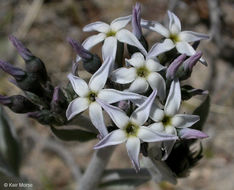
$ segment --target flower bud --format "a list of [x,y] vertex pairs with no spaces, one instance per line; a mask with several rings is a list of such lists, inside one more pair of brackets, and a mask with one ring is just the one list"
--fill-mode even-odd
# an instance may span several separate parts
[[42,83],[46,83],[47,80],[49,80],[45,66],[43,62],[37,57],[32,54],[30,50],[25,47],[17,38],[12,35],[10,35],[9,38],[12,43],[15,47],[21,56],[24,60],[26,64],[26,71],[29,72],[34,73]]
[[192,69],[196,64],[198,62],[202,55],[202,52],[197,52],[197,53],[188,58],[183,64],[184,68],[184,71],[190,73],[191,75]]
[[4,96],[0,95],[0,103],[10,108],[13,112],[18,113],[25,113],[35,111],[39,109],[38,107],[26,98],[25,97],[20,95],[8,96]]
[[61,89],[59,87],[55,87],[52,100],[51,103],[51,110],[57,113],[60,113],[65,111],[68,105],[66,98],[63,93]]
[[166,74],[166,78],[169,80],[173,80],[176,76],[176,74],[179,68],[183,62],[185,60],[186,56],[187,55],[183,54],[181,55],[174,60],[170,65],[167,70]]
[[17,80],[23,80],[26,76],[26,71],[25,73],[22,69],[15,67],[12,65],[6,62],[4,62],[0,60],[0,68],[4,71],[12,76]]
[[[136,3],[135,7],[133,7],[132,14],[132,29],[133,27],[132,31],[133,33],[143,46],[148,52],[148,44],[142,33],[142,30],[140,22],[141,22],[141,8],[140,3]],[[128,50],[131,55],[137,52],[139,52],[139,49],[137,47],[133,46],[127,45]]]
[[178,134],[179,134],[180,138],[185,139],[197,139],[206,138],[209,136],[207,135],[201,131],[193,129],[185,128],[184,128],[180,130]]
[[83,65],[85,69],[86,70],[92,74],[96,72],[100,67],[101,65],[101,61],[99,57],[97,55],[93,54],[87,50],[80,44],[74,40],[70,38],[68,38],[68,41],[74,49],[79,56],[80,57],[82,58],[83,64]]

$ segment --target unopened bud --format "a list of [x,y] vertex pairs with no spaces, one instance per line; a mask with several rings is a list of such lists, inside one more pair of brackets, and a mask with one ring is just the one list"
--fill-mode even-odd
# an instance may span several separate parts
[[59,87],[55,87],[52,100],[51,103],[51,110],[57,113],[65,112],[63,111],[66,110],[67,106],[67,102],[66,98],[63,93],[61,89]]
[[187,55],[183,54],[181,55],[174,60],[170,65],[167,70],[166,74],[166,78],[169,80],[173,80],[176,76],[176,74],[179,68],[182,64],[186,57],[186,56]]
[[192,72],[192,68],[194,67],[201,57],[202,56],[202,52],[198,52],[196,53],[187,59],[183,64],[185,72],[189,72],[190,73]]
[[0,95],[0,103],[10,108],[13,112],[18,113],[25,113],[35,111],[39,109],[38,107],[26,98],[25,97],[20,95],[8,96],[4,96]]
[[25,73],[22,69],[15,67],[12,65],[6,62],[4,62],[0,60],[0,68],[4,71],[12,76],[17,80],[23,80],[26,76],[26,71]]
[[181,87],[181,90],[182,100],[187,100],[191,98],[196,95],[206,95],[210,92],[206,91],[208,90],[196,89],[189,85],[185,85]]
[[93,54],[87,50],[80,44],[74,40],[70,38],[68,38],[68,41],[74,49],[80,58],[82,59],[84,68],[87,71],[92,74],[96,72],[100,67],[101,65],[101,61],[99,57],[97,55]]
[[32,73],[34,73],[42,83],[46,83],[47,80],[49,80],[45,66],[43,62],[37,57],[32,54],[30,50],[25,47],[17,38],[12,35],[10,35],[9,38],[12,43],[15,47],[21,56],[25,61],[26,65],[26,71]]

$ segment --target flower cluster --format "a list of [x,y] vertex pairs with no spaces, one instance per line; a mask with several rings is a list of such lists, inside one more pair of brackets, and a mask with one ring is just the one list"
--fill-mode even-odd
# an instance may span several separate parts
[[[169,22],[168,28],[157,22],[141,19],[141,9],[138,3],[133,9],[132,15],[118,18],[109,24],[99,21],[89,24],[82,29],[86,32],[95,31],[100,33],[89,37],[81,44],[69,38],[68,41],[77,53],[77,58],[73,64],[72,71],[68,76],[69,82],[66,88],[54,87],[49,78],[43,62],[35,56],[14,36],[9,37],[26,64],[25,70],[16,67],[4,61],[0,61],[0,68],[14,77],[13,83],[25,92],[26,97],[21,95],[9,96],[0,95],[0,103],[5,105],[17,113],[28,113],[28,116],[37,119],[40,123],[52,126],[65,125],[75,118],[80,116],[87,109],[90,121],[99,133],[99,141],[94,148],[99,149],[109,146],[125,143],[128,154],[136,171],[140,171],[139,156],[140,152],[147,156],[147,144],[157,143],[157,151],[162,152],[161,160],[166,160],[173,149],[174,144],[182,139],[198,139],[208,137],[204,133],[191,127],[200,119],[198,115],[180,114],[179,111],[182,101],[187,100],[196,95],[208,94],[200,89],[196,89],[188,85],[181,85],[180,81],[188,79],[191,75],[193,68],[198,61],[206,65],[201,52],[196,52],[196,47],[192,42],[196,43],[203,39],[208,39],[207,35],[189,31],[181,31],[181,23],[177,16],[168,10]],[[148,51],[148,43],[143,34],[142,27],[157,32],[163,36],[164,40],[160,43],[155,43]],[[82,62],[85,70],[92,74],[88,83],[78,75],[78,65]],[[102,42],[101,57],[91,51],[91,48]],[[103,112],[107,113],[111,120],[111,124],[107,125]],[[132,27],[132,32],[125,28],[131,21]],[[124,51],[125,43],[128,51]]]
[[[154,142],[161,143],[161,147],[165,151],[162,159],[166,160],[176,141],[182,138],[188,139],[193,138],[197,139],[208,137],[203,132],[193,129],[188,129],[200,120],[198,115],[178,114],[183,96],[180,81],[188,78],[191,74],[193,66],[199,61],[206,65],[201,52],[196,52],[190,43],[198,41],[202,39],[208,39],[207,35],[186,31],[181,32],[181,23],[177,16],[168,10],[169,22],[170,20],[168,29],[159,23],[141,19],[140,4],[135,5],[132,15],[118,18],[112,21],[110,25],[100,21],[95,22],[88,25],[83,28],[84,32],[96,31],[100,34],[93,35],[86,39],[81,45],[73,40],[69,41],[78,54],[76,61],[77,66],[81,60],[85,68],[98,68],[90,79],[88,84],[74,73],[68,75],[71,84],[78,97],[69,104],[66,114],[68,120],[88,109],[90,119],[93,124],[100,133],[100,142],[93,148],[98,149],[109,146],[125,143],[128,154],[137,172],[140,169],[139,158],[142,143],[150,143]],[[163,42],[154,44],[148,52],[148,45],[142,33],[142,27],[158,32],[166,38]],[[100,58],[95,62],[93,58],[95,54],[90,53],[91,48],[102,41],[102,56],[103,62],[100,66]],[[111,117],[113,128],[106,127],[103,115],[103,110]],[[129,55],[130,57],[122,61],[124,55],[123,44],[127,44]],[[128,31],[125,27],[131,20],[133,31]],[[168,58],[166,53],[172,51],[176,52]],[[160,55],[166,56],[166,61],[160,61]],[[201,90],[191,96],[206,93]]]

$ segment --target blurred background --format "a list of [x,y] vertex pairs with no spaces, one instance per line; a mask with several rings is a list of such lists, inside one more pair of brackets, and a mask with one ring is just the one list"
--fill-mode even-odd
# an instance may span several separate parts
[[[210,137],[203,141],[204,149],[204,157],[192,171],[188,177],[179,179],[177,186],[166,183],[157,185],[152,181],[140,186],[136,190],[151,190],[155,189],[170,190],[233,190],[234,184],[234,97],[234,2],[229,0],[138,0],[142,5],[142,15],[143,19],[162,21],[167,17],[166,10],[172,10],[182,21],[182,30],[189,30],[208,34],[212,36],[211,40],[202,41],[199,47],[208,63],[208,68],[198,63],[188,83],[194,87],[209,90],[211,97],[210,113],[204,129]],[[135,0],[29,0],[0,0],[0,59],[20,67],[24,66],[23,60],[18,55],[8,39],[8,34],[13,34],[18,38],[37,56],[45,62],[49,75],[55,85],[65,86],[67,82],[67,75],[71,69],[72,62],[75,58],[75,53],[65,39],[70,36],[81,43],[90,34],[82,32],[82,27],[91,22],[102,20],[110,23],[114,18],[129,15],[136,2]],[[14,125],[21,144],[23,157],[20,174],[34,185],[34,189],[53,190],[68,190],[74,188],[75,181],[80,178],[77,165],[81,168],[86,166],[93,152],[92,147],[97,141],[91,141],[87,143],[63,142],[53,137],[48,127],[39,124],[23,115],[15,114],[6,109]],[[131,166],[125,147],[121,145],[117,148],[108,165],[109,168],[123,168]],[[14,86],[8,81],[9,77],[0,70],[0,95],[12,95],[21,93],[19,89]],[[194,109],[201,101],[200,97],[195,97],[183,105],[189,109]],[[147,39],[151,45],[161,38],[155,33],[147,33]],[[88,77],[85,72],[81,71],[81,76]]]

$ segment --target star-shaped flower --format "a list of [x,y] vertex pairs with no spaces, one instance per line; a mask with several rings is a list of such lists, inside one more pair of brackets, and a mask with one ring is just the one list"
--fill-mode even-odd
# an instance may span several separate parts
[[[164,132],[168,134],[178,135],[177,130],[179,131],[185,128],[191,127],[194,124],[199,121],[200,117],[196,115],[180,114],[178,114],[179,108],[180,108],[181,98],[181,94],[180,85],[179,81],[176,79],[172,81],[168,97],[167,98],[166,103],[163,110],[157,107],[156,104],[153,104],[150,114],[151,119],[155,122],[149,126],[152,129],[158,132]],[[197,138],[204,138],[208,136],[201,132],[195,134],[195,130],[185,130],[187,131],[182,131],[182,135],[189,137],[193,137],[198,134],[202,136],[197,136]],[[174,140],[170,142],[165,142],[165,147],[166,154],[164,158],[165,159],[169,154],[174,144]],[[189,134],[187,133],[191,132],[194,134]]]
[[69,73],[68,77],[71,83],[74,90],[79,97],[73,100],[69,105],[67,109],[66,114],[68,120],[72,119],[74,116],[88,109],[89,109],[89,115],[92,122],[94,126],[98,129],[100,133],[103,137],[108,134],[103,118],[102,109],[100,105],[95,99],[98,98],[106,103],[111,104],[123,100],[139,99],[142,97],[137,94],[129,92],[123,92],[112,89],[103,89],[106,83],[113,60],[111,58],[107,58],[102,65],[93,75],[90,80],[88,84],[82,79]]
[[123,67],[116,70],[112,72],[111,77],[111,79],[115,82],[122,84],[126,84],[131,83],[131,84],[128,90],[132,92],[141,93],[142,93],[146,92],[149,86],[153,89],[157,89],[159,97],[163,100],[165,97],[165,89],[166,87],[165,82],[162,76],[158,73],[157,72],[162,70],[166,68],[159,63],[151,58],[147,56],[145,60],[144,56],[140,53],[139,52],[132,55],[131,59],[125,59],[126,63],[132,66],[132,67],[127,68]]
[[143,46],[142,45],[134,35],[129,31],[123,28],[131,21],[132,16],[131,15],[129,16],[121,17],[116,19],[112,21],[110,25],[106,23],[99,21],[86,25],[83,29],[83,31],[87,32],[94,31],[100,32],[99,34],[90,36],[90,37],[85,40],[82,44],[84,48],[88,50],[97,44],[103,41],[104,41],[104,43],[102,47],[102,54],[104,61],[108,56],[112,56],[113,59],[115,59],[117,47],[117,41],[128,44],[134,46],[136,46],[142,53],[146,54],[146,52]]
[[[168,10],[169,22],[169,27],[167,28],[157,22],[151,21],[141,20],[141,25],[146,28],[157,32],[166,38],[164,41],[156,46],[154,47],[156,48],[154,52],[156,56],[162,53],[170,50],[176,47],[177,51],[182,54],[187,54],[185,55],[191,56],[195,54],[194,48],[188,43],[192,42],[199,41],[203,39],[208,39],[209,37],[208,35],[190,31],[181,31],[181,23],[178,17],[173,13],[169,11]],[[205,60],[201,58],[200,60],[203,64],[207,65],[206,64]]]
[[132,113],[130,117],[127,116],[126,113],[117,107],[106,104],[98,99],[97,100],[108,114],[119,129],[113,131],[103,138],[99,143],[95,145],[95,149],[99,149],[108,146],[120,144],[126,142],[126,146],[128,154],[137,172],[140,168],[139,161],[140,146],[141,142],[159,142],[163,141],[176,140],[178,136],[158,132],[151,129],[149,127],[143,126],[148,119],[150,113],[151,107],[157,93],[157,90],[154,90],[150,96],[146,100],[146,101],[142,104]]

